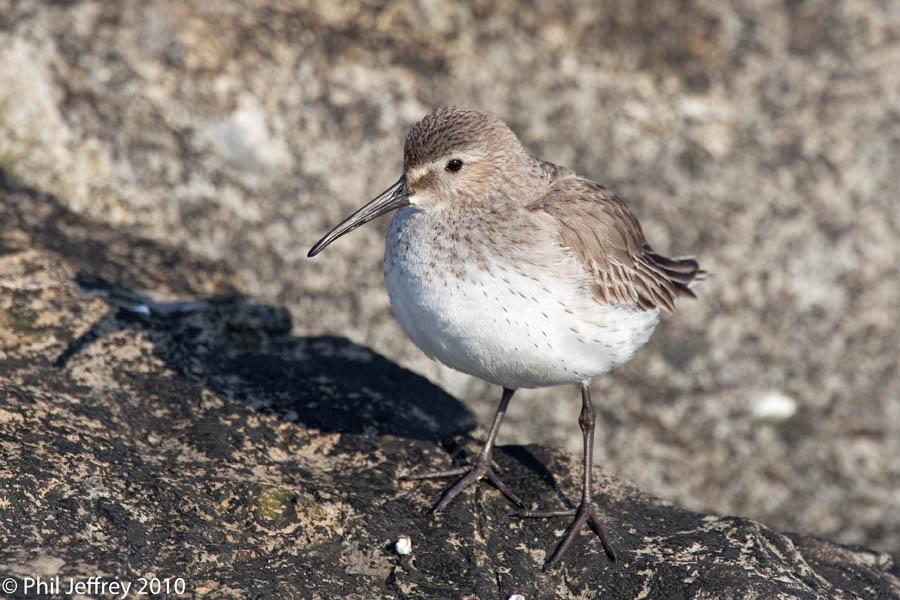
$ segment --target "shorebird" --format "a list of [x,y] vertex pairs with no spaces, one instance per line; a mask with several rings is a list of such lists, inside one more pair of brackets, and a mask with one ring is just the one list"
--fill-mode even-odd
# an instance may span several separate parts
[[405,142],[402,175],[393,185],[332,229],[308,251],[310,258],[341,236],[383,214],[396,210],[387,232],[383,270],[392,309],[403,330],[422,351],[450,367],[503,387],[502,396],[484,445],[473,465],[410,477],[416,479],[462,475],[431,510],[438,512],[468,486],[485,477],[513,502],[524,509],[523,503],[497,475],[492,456],[497,433],[515,390],[573,383],[580,386],[582,405],[579,421],[584,443],[582,497],[576,511],[522,511],[523,517],[575,515],[564,538],[544,565],[545,571],[557,564],[585,524],[597,534],[609,559],[616,560],[592,493],[592,461],[595,419],[589,388],[590,380],[626,362],[649,338],[659,320],[660,311],[672,311],[679,296],[695,296],[689,287],[705,275],[694,259],[669,259],[655,252],[646,241],[639,222],[620,199],[604,187],[567,168],[533,157],[503,121],[489,113],[453,106],[430,113],[410,129]]

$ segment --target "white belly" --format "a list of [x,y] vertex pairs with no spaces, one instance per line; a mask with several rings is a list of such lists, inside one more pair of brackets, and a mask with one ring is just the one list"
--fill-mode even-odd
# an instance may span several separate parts
[[586,289],[573,261],[546,268],[518,261],[486,258],[482,252],[478,261],[463,248],[423,233],[421,225],[414,226],[415,209],[402,209],[394,216],[387,236],[384,271],[393,312],[407,335],[428,355],[453,368],[508,388],[531,388],[586,381],[627,361],[638,347],[646,343],[658,320],[658,311],[638,311],[624,306],[607,306],[597,303]]

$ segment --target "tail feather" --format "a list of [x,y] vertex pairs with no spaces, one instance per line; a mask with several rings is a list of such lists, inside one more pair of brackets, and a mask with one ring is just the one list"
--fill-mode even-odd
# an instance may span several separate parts
[[670,280],[679,294],[691,297],[697,297],[689,287],[695,284],[706,279],[709,274],[700,268],[698,262],[691,258],[682,258],[672,259],[649,251],[647,255],[658,268],[665,274],[666,278]]

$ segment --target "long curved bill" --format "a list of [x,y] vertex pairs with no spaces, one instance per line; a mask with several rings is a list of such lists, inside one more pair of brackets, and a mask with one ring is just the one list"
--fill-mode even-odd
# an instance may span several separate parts
[[336,226],[315,244],[308,252],[308,257],[313,257],[335,240],[345,234],[380,216],[396,209],[409,205],[408,197],[411,195],[408,189],[405,174],[398,181],[371,201],[352,214]]

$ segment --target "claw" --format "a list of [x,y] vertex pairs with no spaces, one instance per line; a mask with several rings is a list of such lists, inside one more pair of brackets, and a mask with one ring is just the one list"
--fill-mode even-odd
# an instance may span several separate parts
[[431,509],[432,513],[440,512],[460,493],[470,485],[483,478],[488,479],[502,494],[519,507],[523,508],[524,504],[496,474],[493,469],[480,460],[473,465],[440,471],[406,476],[402,479],[411,480],[420,480],[462,475],[442,496],[436,505]]
[[[575,518],[569,526],[563,539],[543,567],[544,572],[554,568],[569,548],[577,535],[587,523],[599,537],[605,553],[611,562],[616,562],[616,555],[612,547],[605,530],[598,517],[598,509],[592,500],[583,501],[575,513]],[[556,516],[560,514],[571,514],[571,511],[549,511],[542,514],[537,513],[529,516]],[[527,511],[535,513],[537,511]]]
[[485,477],[505,496],[520,508],[524,508],[524,504],[496,474],[494,470],[499,468],[492,457],[493,445],[508,404],[514,393],[513,389],[504,388],[500,403],[497,410],[487,439],[476,461],[473,465],[435,472],[403,476],[404,480],[420,480],[462,475],[442,496],[430,512],[435,513],[442,510],[461,492],[470,485]]
[[402,476],[401,479],[410,481],[441,478],[466,473],[474,467],[468,466],[439,471],[420,474],[413,474]]

